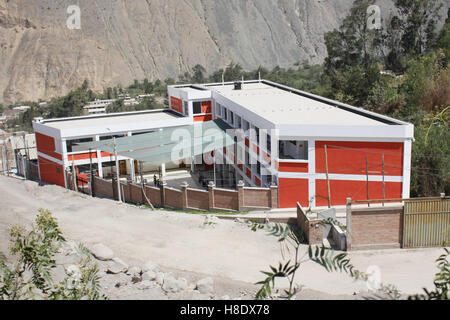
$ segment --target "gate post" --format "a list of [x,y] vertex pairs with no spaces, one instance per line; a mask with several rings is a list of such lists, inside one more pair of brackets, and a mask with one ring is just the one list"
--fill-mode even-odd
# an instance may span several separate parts
[[351,218],[352,212],[351,205],[352,201],[351,197],[350,197],[346,199],[346,249],[347,251],[351,250],[352,244],[352,237]]
[[241,180],[240,179],[237,186],[238,192],[238,211],[242,211],[244,206],[244,182]]
[[214,191],[215,185],[213,181],[210,181],[208,186],[209,198],[209,210],[212,210],[214,207]]
[[183,210],[187,209],[188,205],[188,199],[187,190],[188,186],[189,186],[187,182],[183,182],[181,185],[182,197],[182,208]]
[[167,185],[168,184],[164,181],[163,180],[160,184],[160,191],[161,203],[161,207],[164,208],[165,206],[165,189]]

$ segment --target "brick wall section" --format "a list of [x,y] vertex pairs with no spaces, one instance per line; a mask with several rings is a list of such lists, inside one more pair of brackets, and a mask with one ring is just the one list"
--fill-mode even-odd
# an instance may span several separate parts
[[310,244],[322,244],[323,240],[323,226],[320,219],[309,219],[303,209],[299,203],[297,203],[297,220],[298,226],[301,230],[306,239],[305,240]]
[[[102,197],[109,198],[113,199],[114,197],[111,182],[102,179],[98,177],[94,177],[94,187],[95,195],[98,197]],[[117,187],[114,188],[117,189]]]
[[271,206],[271,190],[269,189],[254,189],[244,188],[244,207],[266,207],[270,208]]
[[[221,209],[238,211],[247,207],[278,208],[278,187],[266,188],[245,188],[241,186],[236,190],[219,189],[209,185],[208,191],[191,189],[186,186],[180,186],[180,190],[164,186],[157,188],[149,186],[144,186],[145,194],[154,206],[159,207],[167,206],[172,208],[183,209],[196,209],[200,210]],[[140,184],[127,183],[121,182],[122,201],[138,204],[146,204],[146,200],[142,193]],[[112,182],[98,177],[94,177],[94,186],[95,196],[113,199],[115,197],[117,200],[117,183],[114,181],[114,192]],[[70,189],[70,174],[68,174],[68,184]],[[162,198],[165,200],[162,205]]]
[[191,189],[187,189],[187,208],[197,209],[204,210],[208,210],[209,208],[208,201],[209,203],[209,193],[206,191],[197,190]]
[[126,183],[122,183],[122,182],[120,183],[121,187],[121,195],[122,201],[127,202],[133,202],[131,196],[130,192],[130,188],[128,184]]
[[153,205],[159,207],[161,206],[161,202],[160,189],[158,188],[151,187],[145,186],[145,190],[147,198],[150,200]]
[[351,249],[357,249],[358,247],[383,246],[400,246],[402,240],[403,224],[403,208],[397,207],[377,208],[352,209],[351,218]]
[[146,202],[144,198],[142,193],[142,189],[141,185],[134,184],[130,184],[131,202],[137,204],[142,204]]
[[239,192],[230,190],[214,189],[214,202],[213,207],[216,208],[236,210],[236,211],[239,209],[238,204],[238,193]]
[[174,208],[182,208],[182,193],[181,191],[166,187],[165,189],[164,187],[165,193],[165,206],[171,207]]

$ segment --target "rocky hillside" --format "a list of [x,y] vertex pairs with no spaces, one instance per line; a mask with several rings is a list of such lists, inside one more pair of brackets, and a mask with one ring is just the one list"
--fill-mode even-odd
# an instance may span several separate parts
[[[133,79],[177,77],[197,64],[204,65],[209,72],[233,61],[239,63],[245,68],[254,68],[260,65],[271,67],[276,65],[287,66],[301,60],[308,60],[315,63],[321,62],[326,54],[323,38],[324,32],[337,27],[348,12],[353,0],[125,0],[0,0],[0,102],[7,103],[25,100],[45,99],[62,94],[80,85],[87,78],[94,90],[100,90],[110,85],[131,83]],[[81,29],[69,30],[66,23],[71,14],[67,13],[67,8],[75,3],[81,10]],[[388,15],[392,7],[392,0],[379,0],[383,15]]]

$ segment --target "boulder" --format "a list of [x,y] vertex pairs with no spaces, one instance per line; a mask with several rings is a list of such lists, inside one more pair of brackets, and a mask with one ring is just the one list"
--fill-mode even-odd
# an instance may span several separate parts
[[110,274],[118,274],[124,272],[126,272],[128,268],[128,266],[122,262],[121,261],[120,259],[116,260],[113,259],[113,260],[109,265],[106,272]]
[[213,294],[214,288],[214,281],[211,277],[207,277],[198,281],[196,284],[196,290],[203,294],[209,295]]
[[162,286],[164,282],[164,280],[166,276],[164,273],[158,272],[157,271],[155,279],[156,283]]
[[141,290],[145,290],[150,288],[154,285],[153,284],[152,282],[148,280],[143,280],[145,281],[142,281],[137,284],[137,288]]
[[183,278],[181,278],[177,279],[171,276],[164,277],[164,281],[162,287],[163,290],[169,293],[177,293],[186,290],[188,286],[187,280]]
[[140,267],[136,266],[131,266],[133,267],[129,267],[126,273],[127,275],[134,276],[140,276],[142,272],[142,269]]
[[157,274],[155,272],[151,271],[147,271],[142,274],[142,279],[144,280],[155,281],[156,279]]
[[100,243],[93,246],[91,251],[95,258],[99,259],[97,260],[107,261],[113,259],[114,255],[113,251],[110,248],[103,244]]

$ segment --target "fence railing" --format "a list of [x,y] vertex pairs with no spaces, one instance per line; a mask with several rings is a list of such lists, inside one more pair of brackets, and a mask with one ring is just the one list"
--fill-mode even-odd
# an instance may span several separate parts
[[[164,182],[157,187],[135,183],[129,180],[126,182],[120,182],[120,192],[122,201],[136,204],[147,204],[149,200],[152,206],[179,209],[212,210],[244,211],[255,209],[265,209],[278,208],[278,186],[273,186],[270,188],[253,188],[245,187],[243,182],[239,183],[236,190],[217,188],[212,182],[208,186],[208,190],[201,190],[192,188],[186,183],[181,184],[179,189],[167,186]],[[93,180],[88,184],[92,186],[88,193],[92,193],[93,196],[119,200],[117,189],[118,187],[117,180],[109,181],[95,176]],[[67,177],[67,181],[72,181],[73,177],[69,173]],[[73,183],[69,183],[69,188],[73,190]],[[81,191],[78,185],[77,191]]]

